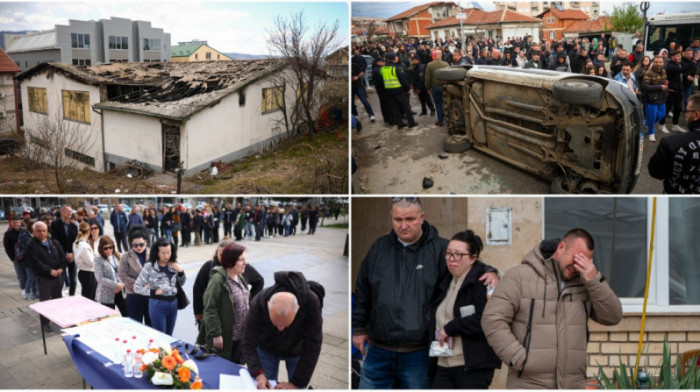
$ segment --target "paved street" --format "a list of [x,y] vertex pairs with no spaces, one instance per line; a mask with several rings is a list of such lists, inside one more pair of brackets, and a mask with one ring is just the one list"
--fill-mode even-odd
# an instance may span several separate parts
[[[361,102],[357,100],[359,119],[364,126],[361,134],[354,130],[352,136],[352,151],[359,169],[352,177],[355,193],[362,194],[550,194],[549,183],[474,149],[461,153],[447,154],[447,159],[440,159],[437,154],[443,154],[442,142],[447,135],[447,128],[435,126],[436,116],[414,116],[419,126],[399,131],[394,127],[385,126],[382,119],[377,95],[372,88],[367,95],[376,116],[377,121],[372,124]],[[647,163],[655,151],[661,138],[667,135],[657,132],[657,143],[652,143],[645,139],[642,169],[633,194],[659,194],[664,191],[661,181],[651,178],[647,169]],[[411,95],[410,102],[413,112],[420,113],[420,104],[416,95]],[[431,177],[435,184],[431,188],[422,189],[423,177]],[[686,127],[682,117],[680,125]]]
[[[264,276],[266,288],[274,283],[273,272],[280,270],[301,270],[308,279],[320,282],[326,289],[323,308],[324,332],[322,352],[310,385],[316,389],[347,389],[349,385],[348,376],[349,329],[348,258],[342,255],[348,230],[319,227],[314,236],[299,232],[296,236],[241,242],[247,249],[247,260]],[[43,354],[38,315],[27,307],[35,301],[28,301],[22,298],[13,267],[3,250],[0,256],[0,348],[6,352],[0,358],[0,386],[5,389],[82,389],[82,381],[59,334],[53,333],[47,337],[48,356]],[[214,254],[216,244],[178,249],[178,259],[184,266],[188,278],[185,289],[191,298],[194,279],[201,265]],[[173,337],[193,343],[197,333],[191,306],[179,312]],[[347,217],[341,216],[338,221],[326,220],[326,224],[347,223]],[[0,224],[0,233],[7,231],[7,222],[3,220]],[[282,365],[280,379],[286,380],[286,375]],[[112,228],[107,224],[107,232]]]

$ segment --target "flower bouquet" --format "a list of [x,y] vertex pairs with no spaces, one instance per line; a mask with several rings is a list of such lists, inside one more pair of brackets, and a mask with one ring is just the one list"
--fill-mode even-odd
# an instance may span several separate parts
[[[141,354],[143,363],[141,369],[146,374],[146,379],[153,383],[153,385],[166,386],[172,389],[202,389],[202,382],[198,375],[198,369],[196,364],[190,359],[184,360],[177,349],[172,349],[169,347],[162,347],[160,348],[152,348],[148,350],[137,350]],[[194,372],[194,380],[191,379]]]

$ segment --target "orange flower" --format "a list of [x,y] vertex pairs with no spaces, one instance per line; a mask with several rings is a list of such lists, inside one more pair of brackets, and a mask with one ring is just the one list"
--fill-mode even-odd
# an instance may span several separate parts
[[184,383],[188,381],[189,381],[191,374],[188,368],[184,367],[180,367],[178,370],[178,374],[180,381]]
[[143,372],[146,370],[147,366],[146,364],[142,364],[140,369],[142,373]]
[[151,352],[153,352],[157,354],[160,354],[160,350],[157,348],[152,348],[148,350]]
[[164,356],[161,362],[163,366],[166,370],[171,370],[176,366],[176,362],[174,358],[170,356]]
[[202,381],[198,378],[191,384],[190,389],[202,389]]
[[172,357],[176,360],[178,364],[183,364],[184,362],[183,358],[174,350]]

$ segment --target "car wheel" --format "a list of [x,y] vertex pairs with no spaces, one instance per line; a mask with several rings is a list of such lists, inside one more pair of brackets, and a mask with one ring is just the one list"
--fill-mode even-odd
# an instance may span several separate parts
[[563,79],[555,82],[552,88],[552,95],[557,99],[563,102],[573,104],[592,104],[602,101],[603,86],[593,81],[578,79]]
[[445,113],[446,115],[446,122],[448,126],[448,135],[460,134],[464,134],[465,122],[465,117],[463,107],[460,101],[455,99],[453,100],[447,105]]
[[445,152],[452,153],[459,153],[467,151],[471,148],[471,143],[467,139],[466,135],[450,135],[445,138],[443,142],[443,148]]
[[444,68],[436,70],[435,76],[438,81],[446,81],[451,82],[464,80],[466,75],[466,69],[461,67],[450,67],[448,68]]
[[551,194],[570,194],[574,193],[566,184],[565,186],[566,181],[566,177],[562,175],[557,177],[552,181],[551,186]]

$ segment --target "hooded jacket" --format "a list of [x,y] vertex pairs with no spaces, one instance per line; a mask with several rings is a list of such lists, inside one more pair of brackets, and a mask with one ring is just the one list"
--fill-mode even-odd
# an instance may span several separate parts
[[490,345],[503,362],[509,366],[506,389],[584,389],[587,365],[588,317],[604,325],[615,325],[622,319],[622,309],[620,301],[600,273],[586,282],[580,275],[562,283],[561,274],[558,263],[550,256],[555,252],[559,239],[543,241],[527,254],[520,265],[511,269],[504,275],[486,306],[482,319],[482,326]]
[[668,194],[700,194],[700,177],[696,171],[697,160],[693,151],[700,142],[700,120],[688,124],[691,132],[663,137],[656,151],[649,161],[648,168],[650,175],[654,178],[663,180],[664,192]]
[[[302,273],[293,271],[279,271],[274,274],[275,284],[259,293],[252,301],[246,321],[244,335],[242,342],[243,355],[251,375],[255,377],[263,370],[257,350],[258,346],[265,351],[279,357],[300,357],[294,374],[289,375],[289,381],[297,387],[302,388],[307,386],[312,376],[320,354],[322,343],[322,318],[320,300],[310,288],[309,284]],[[299,309],[291,325],[280,332],[271,322],[267,304],[273,294],[281,291],[292,292],[297,297]]]
[[429,332],[430,306],[436,297],[438,281],[448,272],[445,263],[441,262],[441,255],[449,241],[438,236],[437,229],[424,220],[422,228],[423,234],[418,241],[405,247],[399,241],[395,231],[378,239],[373,245],[362,264],[356,281],[355,300],[352,312],[352,326],[354,335],[369,334],[370,344],[393,351],[406,351],[427,349],[429,342]]

